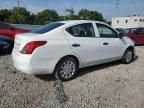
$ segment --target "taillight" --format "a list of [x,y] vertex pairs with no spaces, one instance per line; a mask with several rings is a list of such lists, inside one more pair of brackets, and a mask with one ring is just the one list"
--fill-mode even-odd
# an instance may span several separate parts
[[23,54],[32,54],[35,49],[46,44],[48,42],[46,41],[33,41],[31,42],[30,42],[24,46],[24,47],[21,52]]

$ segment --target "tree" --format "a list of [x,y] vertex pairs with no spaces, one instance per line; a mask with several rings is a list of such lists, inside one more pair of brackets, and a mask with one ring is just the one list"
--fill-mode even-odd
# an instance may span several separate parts
[[4,9],[0,10],[0,21],[6,22],[7,20],[8,22],[8,19],[11,14],[11,12],[7,9]]
[[105,21],[107,24],[111,25],[112,22],[110,21]]
[[73,8],[69,9],[66,9],[65,12],[68,13],[68,16],[71,17],[73,16],[75,12]]
[[64,11],[68,14],[65,16],[59,16],[57,12],[55,10],[47,9],[40,12],[36,14],[30,13],[31,12],[26,9],[27,8],[21,7],[15,7],[12,9],[4,9],[0,10],[0,21],[9,22],[9,23],[22,24],[45,24],[61,20],[77,20],[81,19],[86,20],[93,20],[106,21],[103,18],[102,14],[96,11],[93,11],[85,9],[81,9],[78,14],[75,14],[75,12],[73,8],[67,9]]
[[59,20],[59,16],[56,11],[48,9],[45,9],[47,10],[42,10],[44,11],[40,12],[36,15],[35,22],[37,24],[45,24],[57,21]]
[[26,10],[26,8],[21,7],[17,8],[19,7],[15,7],[12,9],[10,9],[11,15],[10,15],[8,20],[9,20],[10,23],[25,24],[29,23],[30,13],[30,12]]
[[66,9],[65,11],[67,14],[67,16],[65,16],[65,20],[79,20],[80,19],[79,16],[74,14],[75,12],[73,8],[69,8],[71,9]]
[[102,14],[96,11],[92,11],[85,9],[81,9],[78,14],[81,19],[86,20],[93,20],[104,21]]
[[36,15],[32,13],[33,14],[30,14],[28,22],[30,23],[28,24],[35,24],[35,21]]

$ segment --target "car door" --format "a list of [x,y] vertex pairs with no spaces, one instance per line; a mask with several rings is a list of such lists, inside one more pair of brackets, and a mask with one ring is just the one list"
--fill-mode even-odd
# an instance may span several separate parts
[[65,35],[66,35],[70,45],[73,53],[78,57],[79,57],[82,66],[86,66],[96,64],[96,60],[97,61],[101,59],[101,56],[99,38],[96,38],[94,28],[92,23],[83,23],[79,24],[76,24],[72,26],[67,27],[65,30]]
[[130,29],[127,35],[128,35],[128,37],[132,39],[136,44],[140,43],[139,40],[139,36],[137,35],[138,29],[137,28],[133,28],[131,29]]
[[122,38],[118,38],[118,33],[113,29],[109,26],[102,23],[96,23],[97,29],[99,33],[100,41],[101,52],[101,56],[104,61],[109,61],[110,59],[110,61],[114,60],[119,59],[122,57],[124,51],[125,45],[123,44],[125,44]]
[[2,35],[12,38],[14,34],[14,29],[12,29],[9,25],[2,23],[0,23],[0,35]]
[[137,44],[144,44],[144,28],[140,28],[136,31],[135,32],[133,36],[134,41],[135,40]]

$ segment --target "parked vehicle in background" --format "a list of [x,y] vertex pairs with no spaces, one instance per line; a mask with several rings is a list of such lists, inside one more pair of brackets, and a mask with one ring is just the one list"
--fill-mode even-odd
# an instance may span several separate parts
[[0,54],[4,54],[9,53],[11,52],[13,48],[13,44],[14,44],[12,39],[9,38],[4,36],[0,36]]
[[14,39],[16,34],[24,33],[30,31],[28,30],[17,28],[7,23],[1,22],[0,23],[0,35],[2,35],[8,37],[12,39]]
[[132,39],[135,43],[136,44],[144,44],[144,28],[130,28],[132,29],[127,29],[127,36]]
[[126,33],[125,29],[121,28],[115,28],[118,32],[124,35]]
[[104,23],[96,21],[79,20],[75,21],[64,21],[52,23],[39,28],[29,33],[21,34],[17,35],[15,39],[15,43],[12,55],[14,66],[19,70],[25,73],[37,75],[40,74],[54,74],[56,78],[61,79],[59,80],[66,81],[72,79],[76,73],[79,68],[105,63],[117,60],[122,60],[122,62],[127,64],[131,63],[135,55],[134,43],[130,38],[121,36],[116,30],[112,28],[108,25]]
[[[11,41],[7,41],[5,45],[4,42],[5,44],[4,40],[2,43],[0,40],[0,44],[1,46],[0,47],[2,47],[1,50],[4,54],[4,50],[6,54],[8,52],[5,50],[12,51],[12,49],[14,45],[14,39],[16,34],[25,33],[25,32],[29,32],[29,30],[28,30],[17,28],[7,23],[1,22],[0,23],[0,35],[3,37],[0,39],[9,40]],[[12,45],[6,48],[3,47],[7,44],[8,45]]]

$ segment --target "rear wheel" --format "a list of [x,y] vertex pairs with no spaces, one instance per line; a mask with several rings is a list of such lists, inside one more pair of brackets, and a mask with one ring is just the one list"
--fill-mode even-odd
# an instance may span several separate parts
[[133,49],[129,49],[131,48],[127,49],[125,53],[124,54],[123,59],[122,57],[122,62],[125,64],[130,64],[133,60],[134,56],[134,52]]
[[66,81],[71,80],[74,76],[78,68],[78,64],[74,58],[70,57],[65,57],[67,58],[62,59],[57,65],[55,69],[55,77],[60,80],[62,81]]

